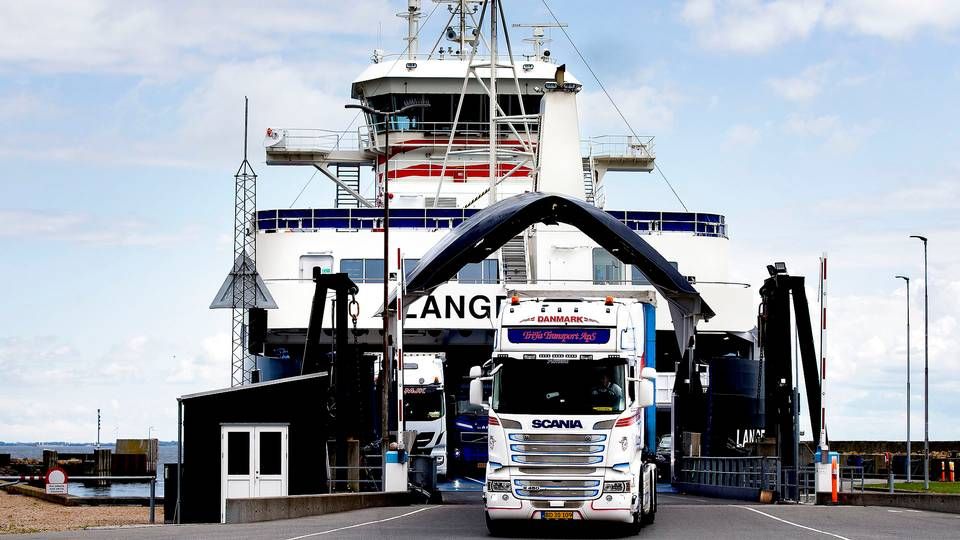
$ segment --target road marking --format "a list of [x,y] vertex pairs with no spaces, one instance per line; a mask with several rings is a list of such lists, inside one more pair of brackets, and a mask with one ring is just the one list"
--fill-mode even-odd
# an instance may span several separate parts
[[288,540],[299,540],[312,537],[319,536],[351,529],[370,525],[382,523],[398,519],[431,509],[439,507],[437,506],[428,506],[407,513],[383,519],[360,523],[328,530],[294,537],[287,539]]
[[903,511],[901,510],[897,510],[889,509],[886,511],[893,513],[900,513]]
[[843,540],[850,540],[849,538],[836,534],[806,526],[795,523],[752,508],[747,506],[736,506],[765,516],[775,520],[800,528]]

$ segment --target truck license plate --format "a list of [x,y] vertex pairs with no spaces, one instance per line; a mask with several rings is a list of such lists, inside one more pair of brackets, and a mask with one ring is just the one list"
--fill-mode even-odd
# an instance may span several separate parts
[[570,520],[574,519],[574,512],[570,511],[542,511],[542,519],[549,520]]

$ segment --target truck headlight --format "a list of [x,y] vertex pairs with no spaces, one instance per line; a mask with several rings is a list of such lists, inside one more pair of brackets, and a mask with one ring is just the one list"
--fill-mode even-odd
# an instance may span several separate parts
[[492,480],[488,482],[488,491],[493,492],[509,492],[511,488],[511,485],[509,481],[500,481]]
[[613,481],[611,482],[604,482],[603,487],[603,492],[614,493],[625,493],[630,491],[630,481]]

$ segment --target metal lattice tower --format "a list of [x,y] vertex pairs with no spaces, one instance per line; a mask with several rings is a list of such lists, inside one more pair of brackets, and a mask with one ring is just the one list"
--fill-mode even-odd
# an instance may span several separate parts
[[253,368],[253,360],[247,351],[247,328],[246,317],[249,309],[256,306],[257,285],[256,256],[256,237],[254,223],[254,217],[256,210],[256,182],[257,176],[247,158],[248,100],[245,96],[243,160],[235,175],[234,242],[234,263],[231,273],[234,280],[232,310],[232,353],[231,386],[238,386],[250,381],[250,375]]

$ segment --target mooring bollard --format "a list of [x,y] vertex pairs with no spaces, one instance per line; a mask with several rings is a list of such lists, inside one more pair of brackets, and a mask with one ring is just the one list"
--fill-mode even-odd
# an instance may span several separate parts
[[150,488],[149,511],[149,524],[155,524],[155,497],[156,479],[155,477],[150,480]]
[[892,466],[891,466],[889,470],[888,479],[888,489],[890,494],[894,494],[894,472]]

